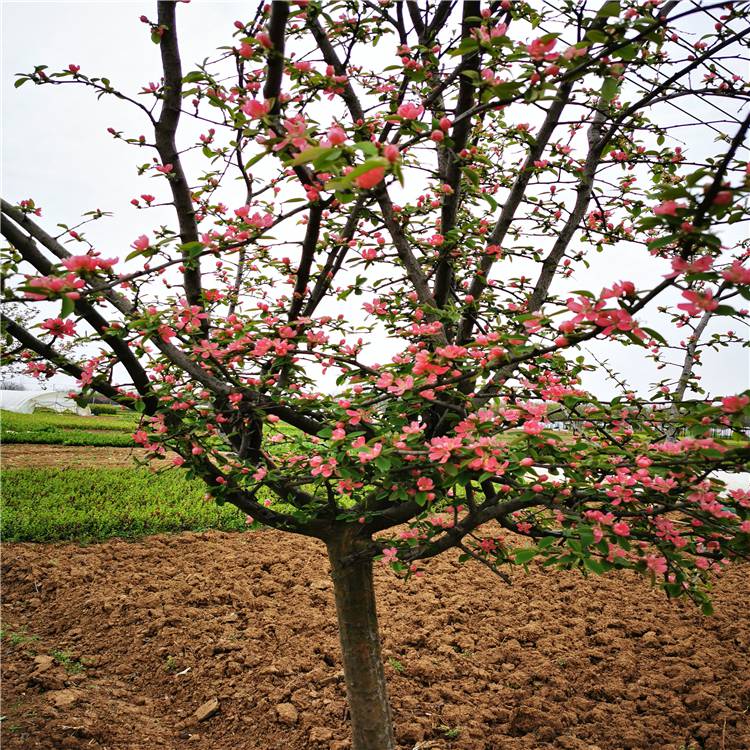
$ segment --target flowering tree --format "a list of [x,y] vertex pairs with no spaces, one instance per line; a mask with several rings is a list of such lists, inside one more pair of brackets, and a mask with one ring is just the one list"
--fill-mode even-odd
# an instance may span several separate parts
[[[694,369],[702,347],[740,346],[750,297],[747,241],[742,236],[750,187],[745,145],[750,84],[735,74],[750,39],[747,5],[623,0],[599,3],[449,2],[299,2],[262,5],[251,21],[236,21],[233,42],[213,60],[185,73],[180,59],[175,2],[159,2],[157,18],[141,17],[161,51],[162,77],[135,97],[73,65],[56,73],[40,65],[15,84],[78,85],[137,106],[153,135],[110,134],[150,155],[139,171],[159,186],[131,201],[138,210],[170,205],[175,221],[133,241],[130,250],[95,251],[78,225],[55,237],[43,230],[34,201],[2,202],[3,229],[11,250],[3,266],[5,298],[38,307],[36,325],[7,316],[4,327],[31,372],[60,371],[143,415],[135,438],[153,456],[174,455],[173,463],[206,480],[211,498],[245,510],[249,522],[321,539],[327,546],[333,577],[355,750],[394,748],[393,729],[381,661],[372,578],[373,559],[381,559],[403,575],[418,574],[420,561],[454,548],[507,578],[507,567],[532,562],[595,573],[619,569],[639,570],[673,596],[688,595],[709,611],[709,576],[749,548],[750,492],[728,489],[717,473],[745,471],[750,452],[742,427],[750,409],[749,393],[696,398]],[[649,356],[668,374],[641,396],[613,371],[614,396],[604,399],[581,383],[594,364],[585,343],[629,346],[634,369]],[[631,279],[635,263],[658,271]],[[186,123],[203,129],[194,140],[182,134]],[[59,346],[72,338],[79,343],[74,356]]]

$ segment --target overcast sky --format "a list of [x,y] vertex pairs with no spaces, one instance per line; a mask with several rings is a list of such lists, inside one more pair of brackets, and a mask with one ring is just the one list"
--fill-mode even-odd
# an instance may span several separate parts
[[[116,87],[132,93],[160,77],[159,48],[150,41],[147,27],[138,20],[143,13],[155,19],[155,3],[113,2],[14,2],[2,1],[2,195],[13,203],[32,196],[42,208],[45,227],[52,230],[57,222],[73,223],[82,212],[96,208],[116,211],[116,217],[97,223],[87,232],[105,257],[124,256],[135,236],[149,232],[157,222],[171,220],[171,216],[137,211],[129,205],[130,199],[144,192],[153,192],[158,183],[136,175],[136,166],[152,157],[113,140],[105,131],[110,125],[131,135],[148,132],[145,117],[132,107],[106,97],[99,102],[80,86],[40,87],[29,84],[14,90],[15,73],[30,71],[35,64],[47,64],[53,71],[75,62],[85,74],[109,77]],[[247,19],[255,12],[255,2],[194,2],[178,7],[181,45],[185,72],[191,69],[190,63],[212,55],[217,46],[232,44],[233,21],[239,18]],[[702,372],[705,385],[714,393],[738,392],[750,386],[750,359],[746,350],[707,356]],[[643,390],[655,373],[636,348],[612,347],[606,351],[613,364],[627,373],[632,385]],[[613,261],[621,275],[613,275],[612,255],[595,260],[594,274],[611,283],[619,278],[638,278],[640,272],[626,254]],[[604,378],[597,375],[590,383],[603,388]],[[655,267],[646,272],[653,277]]]

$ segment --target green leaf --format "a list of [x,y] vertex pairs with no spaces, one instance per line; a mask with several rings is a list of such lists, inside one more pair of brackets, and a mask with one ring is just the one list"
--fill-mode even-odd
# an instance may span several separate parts
[[611,0],[605,3],[597,13],[597,17],[602,18],[615,16],[619,16],[621,12],[620,2],[617,0]]
[[594,536],[593,532],[590,527],[580,527],[579,533],[579,537],[582,545],[586,547],[591,545],[594,540]]
[[608,35],[598,30],[591,29],[587,32],[586,36],[591,42],[598,43],[606,43],[609,39]]
[[334,150],[332,147],[323,147],[319,146],[309,148],[297,155],[294,159],[286,163],[290,166],[296,166],[311,162],[329,153]]
[[267,152],[262,152],[251,158],[245,165],[245,169],[249,169],[261,160],[266,156],[267,156]]
[[505,82],[492,87],[492,91],[493,95],[500,99],[511,99],[517,94],[520,89],[520,83],[514,82]]
[[648,244],[649,249],[654,249],[666,246],[675,243],[679,239],[680,235],[675,234],[671,234],[658,239],[653,241]]
[[14,88],[19,88],[23,85],[29,80],[31,80],[27,77],[22,77],[17,79],[14,83]]
[[530,547],[522,549],[516,551],[515,556],[515,562],[518,564],[523,564],[527,563],[531,560],[537,555],[538,551],[537,547]]
[[376,458],[373,463],[382,471],[387,472],[391,467],[391,460],[385,457],[381,456]]
[[326,189],[338,191],[348,189],[357,177],[377,167],[388,167],[390,163],[388,160],[382,157],[368,159],[353,169],[348,174],[341,178],[327,183]]
[[487,201],[492,211],[497,211],[498,207],[499,207],[497,202],[492,195],[486,193],[482,193],[481,196],[483,199]]
[[729,305],[719,305],[715,308],[714,313],[715,315],[724,316],[729,315],[729,316],[737,314],[737,310]]
[[63,319],[69,316],[73,312],[75,308],[75,304],[73,300],[67,297],[63,297],[62,300],[61,310],[60,317]]
[[600,575],[606,572],[608,568],[603,562],[595,558],[591,557],[585,557],[583,563],[584,561],[584,567],[594,573]]
[[667,345],[666,339],[658,332],[652,328],[642,327],[641,331],[642,330],[651,337],[663,345]]
[[464,173],[474,185],[474,186],[478,187],[480,183],[480,177],[476,170],[466,167],[465,167],[463,171]]
[[476,51],[479,46],[478,41],[474,38],[467,38],[462,40],[461,45],[457,48],[449,53],[453,57],[467,54]]
[[363,142],[356,142],[353,146],[353,148],[362,152],[367,156],[377,156],[378,152],[377,146],[373,143],[369,141],[365,141]]
[[188,83],[195,83],[204,80],[205,76],[204,72],[198,71],[192,71],[183,77],[183,82]]
[[619,83],[614,77],[609,77],[604,80],[600,93],[602,99],[606,102],[611,102],[616,97],[619,92]]
[[544,549],[554,544],[557,537],[549,536],[541,539],[537,544],[537,549]]
[[194,241],[179,245],[178,248],[183,255],[187,256],[191,259],[195,258],[204,248],[203,243],[198,241]]
[[711,601],[707,600],[702,603],[701,609],[702,613],[707,616],[710,616],[714,614],[714,610]]
[[612,53],[615,56],[625,61],[631,61],[636,58],[638,52],[638,48],[635,44],[630,44]]

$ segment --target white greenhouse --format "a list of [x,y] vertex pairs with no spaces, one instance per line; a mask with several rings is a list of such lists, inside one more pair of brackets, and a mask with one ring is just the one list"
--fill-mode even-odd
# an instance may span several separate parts
[[69,396],[69,391],[30,391],[0,390],[0,409],[18,413],[31,413],[40,408],[50,409],[59,412],[71,412],[83,416],[92,416],[89,407],[79,407]]

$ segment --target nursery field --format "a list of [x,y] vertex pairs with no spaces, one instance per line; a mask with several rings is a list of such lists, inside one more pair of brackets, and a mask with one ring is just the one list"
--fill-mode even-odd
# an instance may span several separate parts
[[135,465],[134,459],[144,457],[143,449],[133,448],[132,433],[136,427],[136,417],[128,413],[89,417],[43,412],[20,414],[2,411],[2,496],[0,500],[3,540],[7,541],[65,541],[91,542],[115,536],[129,538],[164,532],[213,529],[240,530],[245,527],[245,516],[232,506],[218,506],[205,500],[205,487],[201,481],[187,479],[185,471],[173,469],[166,461],[158,464],[159,472]]
[[131,435],[135,429],[136,419],[135,415],[127,413],[112,415],[87,417],[49,412],[37,412],[30,414],[21,414],[0,410],[0,436],[3,444],[29,444],[128,447],[135,445]]

